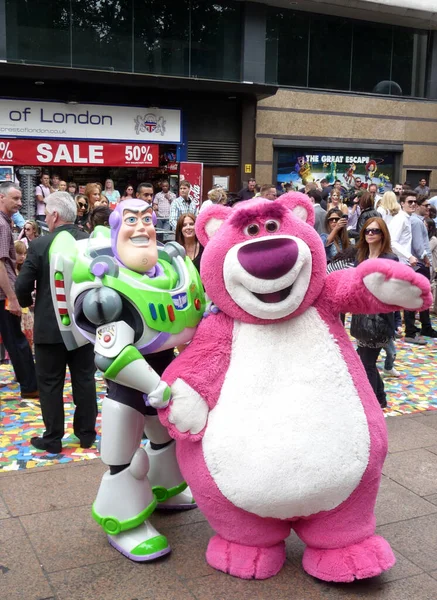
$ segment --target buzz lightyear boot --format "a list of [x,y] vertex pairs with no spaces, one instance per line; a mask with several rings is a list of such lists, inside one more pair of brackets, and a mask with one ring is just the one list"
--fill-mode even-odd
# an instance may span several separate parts
[[150,466],[147,453],[139,446],[145,419],[137,410],[105,397],[102,407],[102,427],[101,458],[105,464],[123,468],[117,473],[112,475],[110,469],[104,474],[92,511],[92,516],[108,535],[109,543],[121,553],[136,562],[145,562],[154,560],[170,552],[170,548],[166,537],[162,535],[149,523],[148,519],[155,509],[157,501],[147,476]]
[[[148,477],[155,495],[158,503],[157,508],[169,510],[189,510],[197,507],[190,489],[184,480],[179,468],[176,457],[176,443],[169,435],[166,429],[160,422],[158,416],[151,416],[147,415],[145,419],[145,425],[144,430],[149,440],[145,448],[148,455],[150,466]],[[168,444],[158,449],[152,449],[150,442],[159,445]]]

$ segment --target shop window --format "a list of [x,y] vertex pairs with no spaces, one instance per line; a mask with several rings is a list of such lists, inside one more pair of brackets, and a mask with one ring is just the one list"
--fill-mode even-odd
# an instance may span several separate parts
[[191,0],[191,33],[190,56],[191,63],[190,76],[215,79],[234,80],[240,80],[241,42],[242,37],[241,26],[241,3],[227,1],[223,2],[211,2],[207,0]]
[[101,0],[97,2],[91,2],[87,0],[75,0],[72,4],[72,66],[79,67],[101,68],[105,70],[124,71],[132,71],[132,0]]
[[397,89],[395,83],[390,79],[391,70],[392,50],[393,32],[391,26],[355,21],[354,26],[352,63],[352,83],[351,87],[352,91],[372,92],[386,94],[390,94]]
[[266,30],[266,82],[276,84],[288,86],[308,86],[308,49],[310,16],[308,13],[289,11],[277,11],[272,9],[268,11]]
[[189,76],[190,46],[190,0],[167,1],[151,0],[147,2],[143,0],[134,0],[134,72],[180,76]]
[[[412,88],[413,60],[415,53],[415,38],[419,34],[400,28],[394,28],[393,33],[393,54],[391,79],[399,85],[402,91],[403,95],[410,95],[415,92]],[[417,89],[418,95],[424,95],[424,90]],[[419,74],[420,69],[417,69],[414,74],[417,78]],[[419,82],[416,83],[419,87]]]
[[351,21],[346,19],[329,17],[325,15],[313,15],[311,19],[309,65],[309,87],[331,89],[350,90],[351,56],[353,25]]
[[45,64],[59,66],[70,66],[70,0],[41,0],[37,2],[28,0],[6,0],[5,6],[6,16],[6,51],[8,60],[33,64]]

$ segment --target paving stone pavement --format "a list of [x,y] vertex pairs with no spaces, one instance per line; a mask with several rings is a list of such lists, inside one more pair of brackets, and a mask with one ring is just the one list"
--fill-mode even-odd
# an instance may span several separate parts
[[206,564],[204,556],[211,530],[199,510],[180,513],[152,515],[154,526],[168,536],[173,552],[167,557],[151,564],[136,564],[121,556],[107,543],[105,536],[91,518],[90,509],[105,467],[99,459],[0,473],[0,600],[271,600],[346,600],[364,597],[381,600],[437,600],[437,412],[428,411],[386,419],[389,435],[389,453],[384,467],[383,478],[376,509],[378,532],[386,537],[394,549],[398,562],[392,570],[375,579],[341,585],[332,585],[317,581],[303,572],[301,565],[303,545],[293,533],[287,541],[287,561],[279,575],[266,581],[243,581],[215,571]]

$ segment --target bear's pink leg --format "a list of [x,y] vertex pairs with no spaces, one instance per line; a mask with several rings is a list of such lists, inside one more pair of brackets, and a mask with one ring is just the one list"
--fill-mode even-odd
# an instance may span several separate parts
[[245,579],[266,579],[275,575],[279,572],[285,561],[285,543],[282,541],[275,545],[267,547],[252,546],[228,541],[217,534],[209,541],[206,555],[206,559],[209,565],[216,569],[237,577]]
[[327,512],[294,522],[293,527],[297,534],[307,545],[303,557],[303,567],[307,573],[321,580],[339,582],[346,582],[376,576],[389,569],[395,564],[395,557],[387,541],[375,534],[375,524],[374,507],[380,478],[378,477],[372,481],[360,484],[351,497],[331,512]]
[[202,511],[216,535],[210,540],[206,554],[207,563],[216,569],[240,578],[249,579],[265,579],[278,573],[285,562],[285,540],[290,533],[291,522],[269,518],[264,518],[240,509],[223,496],[205,465],[201,445],[179,440],[177,447],[178,451],[178,460],[185,478],[189,485],[200,510]]
[[291,526],[289,522],[272,519],[265,519],[249,513],[235,507],[228,506],[226,511],[209,518],[210,524],[218,533],[210,540],[206,554],[206,558],[209,565],[228,574],[245,579],[265,579],[276,575],[282,567],[285,561],[285,538],[289,536]]

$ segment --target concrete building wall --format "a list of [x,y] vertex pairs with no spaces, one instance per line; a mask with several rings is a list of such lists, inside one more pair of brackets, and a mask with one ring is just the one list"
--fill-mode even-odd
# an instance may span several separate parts
[[315,149],[321,143],[340,143],[349,148],[362,144],[372,144],[402,151],[401,158],[401,179],[405,182],[407,169],[427,170],[431,171],[430,186],[437,195],[437,102],[373,97],[356,95],[299,91],[280,89],[276,95],[258,102],[256,130],[256,178],[259,183],[272,182],[274,174],[274,140],[282,140],[283,145],[288,139],[293,146],[300,141],[313,141]]

